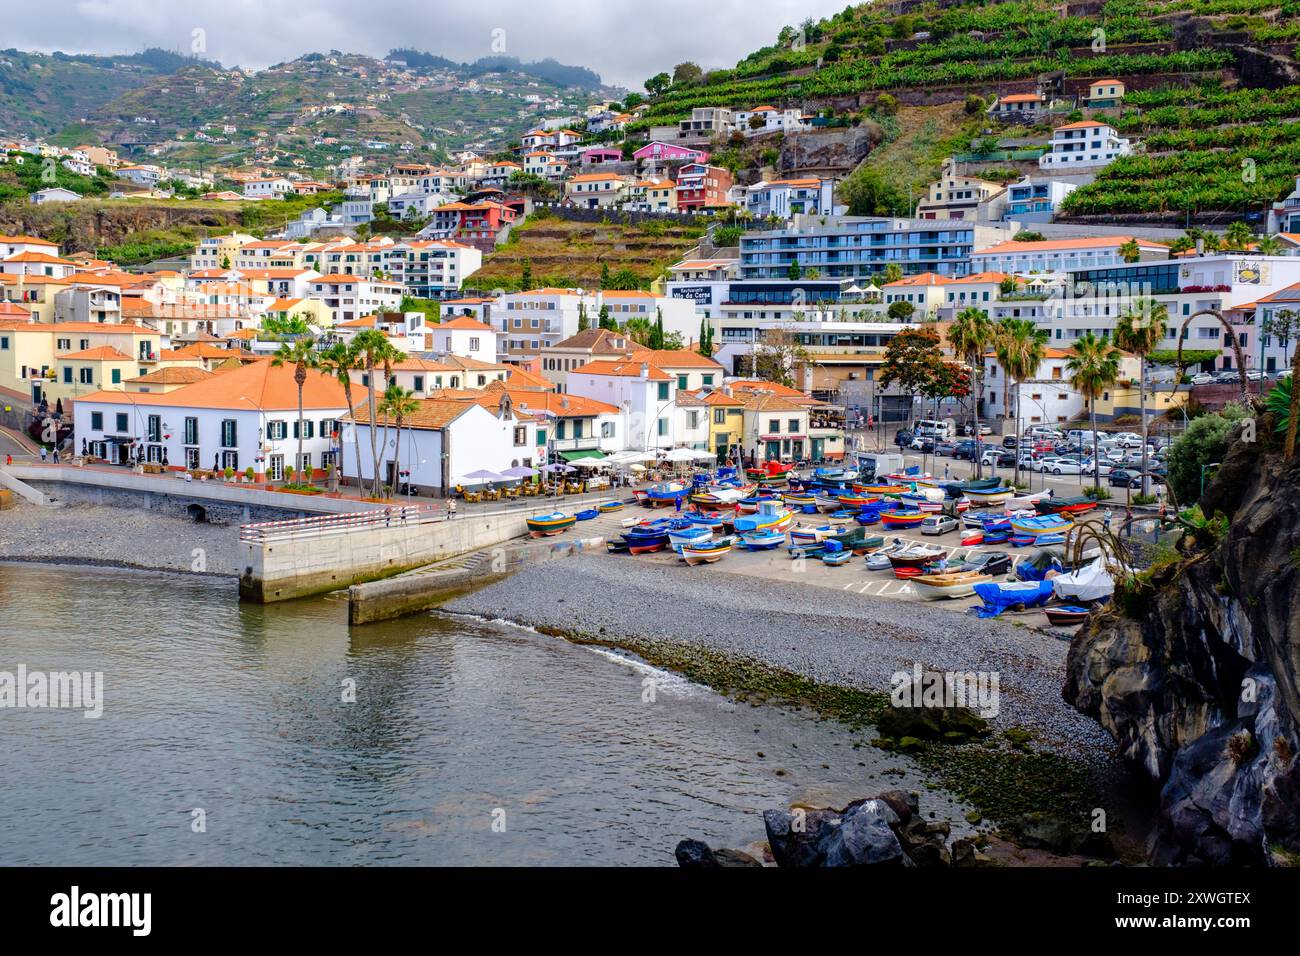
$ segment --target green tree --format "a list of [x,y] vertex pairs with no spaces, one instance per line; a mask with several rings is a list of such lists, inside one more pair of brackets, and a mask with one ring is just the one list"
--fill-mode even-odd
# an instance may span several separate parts
[[[972,405],[977,451],[981,440],[979,405],[983,395],[984,355],[995,342],[996,328],[984,311],[970,306],[958,314],[947,332],[948,340],[955,354],[967,363],[973,373],[975,386],[975,397]],[[982,475],[982,455],[976,457],[976,475]]]
[[319,367],[319,354],[314,347],[314,339],[310,336],[299,336],[291,341],[282,344],[272,358],[272,365],[278,367],[292,364],[295,368],[294,378],[297,389],[297,453],[295,464],[303,461],[303,443],[304,439],[303,416],[303,389],[308,377],[308,369],[315,369]]
[[[378,424],[376,402],[376,389],[386,386],[390,379],[392,365],[405,357],[389,341],[386,335],[378,329],[366,329],[356,334],[352,344],[359,366],[367,374],[367,405],[373,469],[371,496],[378,498],[381,490],[381,477],[378,456]],[[383,369],[382,385],[376,383],[376,371]],[[359,481],[362,480],[360,466],[358,470]]]
[[1229,250],[1243,251],[1254,241],[1254,234],[1249,225],[1243,221],[1238,220],[1230,224],[1225,231],[1223,238],[1224,243]]
[[903,278],[903,272],[901,266],[896,263],[892,262],[886,265],[884,276],[884,281],[886,284],[898,281]]
[[658,348],[654,343],[655,327],[646,317],[637,316],[628,320],[622,327],[623,333],[636,342],[649,348]]
[[884,358],[881,364],[879,381],[881,389],[896,384],[911,396],[931,394],[939,376],[943,374],[941,367],[944,363],[939,333],[929,325],[901,331],[892,337],[886,347]]
[[839,200],[847,206],[849,214],[855,216],[882,216],[909,215],[911,211],[910,204],[905,194],[892,184],[887,182],[877,169],[863,165],[850,174],[838,187]]
[[1292,374],[1279,380],[1265,397],[1265,408],[1276,416],[1278,420],[1277,430],[1286,433],[1284,456],[1288,459],[1294,456],[1296,440],[1298,413],[1300,409],[1300,394],[1294,386],[1300,369],[1300,348],[1297,352],[1298,357],[1294,365]]
[[674,86],[685,83],[695,82],[699,80],[703,77],[703,69],[694,62],[687,61],[682,63],[677,64],[673,71],[672,82]]
[[796,258],[790,262],[787,272],[787,278],[791,281],[799,281],[802,277],[802,269]]
[[[393,482],[388,491],[389,497],[395,497],[400,486],[402,425],[420,408],[420,403],[414,392],[403,388],[394,382],[386,387],[380,406],[380,411],[385,417],[386,423],[391,416],[397,431],[394,448]],[[385,430],[385,445],[387,429],[386,425]]]
[[1032,320],[1007,318],[999,322],[995,348],[997,358],[1004,371],[1005,376],[1016,383],[1015,431],[1016,435],[1016,475],[1018,480],[1020,467],[1021,411],[1022,392],[1025,381],[1035,375],[1045,357],[1048,332],[1040,327]]
[[754,375],[760,379],[792,387],[796,385],[795,372],[809,362],[809,354],[794,330],[786,325],[777,325],[761,331],[753,347],[751,357]]
[[528,291],[532,289],[533,279],[532,274],[531,259],[525,258],[522,263],[520,277],[520,291]]
[[1129,263],[1137,262],[1140,260],[1141,252],[1140,246],[1136,239],[1130,238],[1120,246],[1118,251],[1124,262]]
[[1222,461],[1239,424],[1250,413],[1239,404],[1228,404],[1219,412],[1202,415],[1193,420],[1183,434],[1170,447],[1167,458],[1168,484],[1177,501],[1187,503],[1199,498],[1205,469],[1211,464]]
[[586,309],[585,303],[580,303],[578,313],[578,332],[585,331],[590,328],[590,323]]
[[663,321],[662,310],[657,307],[655,323],[653,327],[652,342],[651,347],[657,350],[661,350],[665,349],[665,333]]
[[1166,306],[1154,300],[1137,299],[1131,307],[1118,317],[1115,332],[1115,342],[1119,347],[1135,354],[1139,360],[1139,387],[1142,428],[1142,495],[1149,495],[1148,456],[1147,442],[1148,434],[1148,419],[1146,411],[1146,363],[1149,356],[1164,337],[1166,324],[1169,318]]
[[644,85],[647,92],[652,96],[658,96],[664,93],[672,84],[672,78],[667,72],[660,72],[645,81]]
[[611,318],[608,305],[602,304],[599,311],[598,316],[599,321],[598,324],[599,328],[614,331],[618,330],[617,323]]
[[901,300],[892,303],[888,306],[887,313],[890,318],[897,322],[905,322],[910,320],[915,312],[914,304]]
[[609,288],[610,270],[608,262],[602,262],[600,275],[599,286],[600,289],[604,290]]
[[[321,371],[334,377],[341,384],[348,409],[348,423],[346,427],[352,432],[357,461],[358,486],[361,482],[361,458],[359,433],[351,419],[356,406],[353,400],[351,375],[358,367],[356,354],[350,345],[337,341],[319,356],[319,366]],[[340,467],[343,463],[343,443],[346,436],[340,433]]]
[[1106,390],[1114,386],[1118,378],[1121,353],[1112,346],[1107,335],[1097,337],[1091,332],[1086,332],[1075,341],[1068,353],[1066,365],[1072,387],[1084,397],[1088,404],[1090,422],[1093,435],[1093,453],[1095,488],[1101,491],[1096,410],[1096,402]]

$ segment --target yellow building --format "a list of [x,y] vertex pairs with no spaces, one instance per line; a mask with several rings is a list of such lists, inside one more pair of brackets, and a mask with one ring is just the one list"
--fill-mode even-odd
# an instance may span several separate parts
[[[0,386],[37,402],[44,398],[51,402],[91,391],[81,382],[83,376],[90,376],[99,389],[110,388],[115,367],[122,378],[145,374],[157,367],[161,350],[159,333],[141,326],[90,322],[67,322],[48,324],[0,324]],[[78,353],[92,352],[107,346],[125,356],[125,361],[105,356],[81,360],[70,357]],[[66,380],[70,370],[71,381]]]
[[96,391],[124,391],[123,383],[141,372],[138,360],[110,344],[56,355],[55,380],[48,386],[47,397],[51,402],[58,398],[73,398]]
[[729,395],[720,390],[700,394],[678,393],[677,403],[679,407],[689,410],[698,410],[708,418],[708,449],[718,454],[720,461],[729,453],[734,455],[742,442],[744,423],[745,398],[735,395]]
[[196,366],[190,367],[176,365],[162,368],[144,375],[124,380],[124,391],[135,393],[166,393],[209,378],[214,374]]
[[[75,284],[70,280],[43,276],[23,275],[2,275],[0,279],[0,302],[8,303],[24,310],[29,318],[39,323],[53,323],[55,319],[55,296]],[[0,318],[8,319],[17,316],[10,308],[0,312]]]

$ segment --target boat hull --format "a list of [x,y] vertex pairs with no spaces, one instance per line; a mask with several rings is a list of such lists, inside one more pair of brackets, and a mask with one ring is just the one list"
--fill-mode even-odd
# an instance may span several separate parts
[[574,525],[577,520],[576,516],[570,515],[558,518],[552,518],[526,519],[526,525],[531,536],[535,538],[556,535],[561,533]]

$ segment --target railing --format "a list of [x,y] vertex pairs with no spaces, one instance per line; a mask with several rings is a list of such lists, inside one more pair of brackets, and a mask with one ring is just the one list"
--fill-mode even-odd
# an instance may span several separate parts
[[364,529],[397,525],[409,526],[427,524],[440,519],[432,507],[422,506],[396,506],[338,515],[327,515],[241,525],[240,542],[265,543],[271,541],[324,536]]

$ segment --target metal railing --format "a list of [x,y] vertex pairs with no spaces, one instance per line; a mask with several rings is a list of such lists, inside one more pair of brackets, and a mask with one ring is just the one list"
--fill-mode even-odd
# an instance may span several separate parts
[[334,515],[326,515],[240,525],[240,542],[264,543],[270,541],[341,534],[357,530],[398,525],[410,526],[430,523],[439,519],[439,514],[428,506],[416,505],[375,508],[371,510]]

